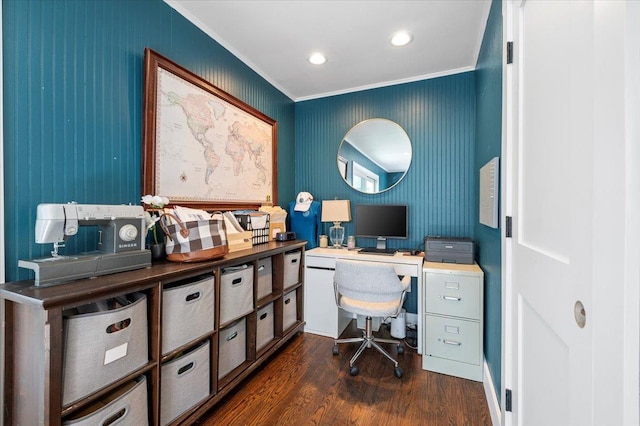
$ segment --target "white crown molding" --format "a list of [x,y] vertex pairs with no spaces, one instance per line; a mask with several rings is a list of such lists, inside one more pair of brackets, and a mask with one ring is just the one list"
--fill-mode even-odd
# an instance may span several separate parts
[[[290,93],[276,82],[265,72],[258,67],[249,59],[236,50],[225,40],[214,31],[208,27],[196,16],[187,11],[177,0],[165,0],[163,1],[206,34],[241,61],[278,90],[295,102],[300,102],[351,93],[425,80],[467,72],[476,70],[474,66],[463,67],[446,71],[415,76],[409,78],[382,82],[361,86],[342,89],[330,92],[321,93],[307,96],[296,97]],[[482,34],[480,34],[478,45],[476,47],[476,63],[481,48],[482,38]],[[488,8],[490,8],[490,3],[488,3]],[[482,29],[484,33],[484,26]]]
[[174,0],[164,0],[167,4],[196,26],[246,65],[263,78],[269,83],[289,98],[295,100],[293,96],[289,93],[276,82],[271,79],[266,73],[239,52],[238,52],[221,37],[210,28],[205,25],[202,21],[182,7],[178,1]]
[[463,67],[461,68],[455,69],[442,72],[427,74],[404,79],[383,82],[341,90],[314,95],[295,98],[294,101],[298,102],[322,98],[339,95],[373,89],[392,86],[402,84],[432,79],[476,70],[475,67]]

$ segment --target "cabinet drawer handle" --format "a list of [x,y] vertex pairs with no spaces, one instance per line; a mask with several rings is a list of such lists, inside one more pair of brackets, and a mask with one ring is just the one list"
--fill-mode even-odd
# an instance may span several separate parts
[[450,289],[459,290],[460,286],[461,285],[457,282],[446,282],[444,287],[448,289]]
[[106,333],[108,334],[115,333],[119,331],[123,330],[130,326],[132,321],[130,317],[125,319],[111,324],[106,328]]
[[226,341],[230,341],[237,337],[238,333],[239,332],[235,331],[226,337]]
[[461,342],[454,341],[452,340],[448,340],[444,339],[443,342],[444,343],[450,345],[456,346],[460,346],[461,344]]
[[178,375],[181,375],[187,372],[193,368],[194,366],[194,362],[189,362],[189,363],[185,365],[178,370]]
[[124,417],[125,417],[128,412],[127,408],[122,408],[117,412],[106,419],[105,420],[105,421],[101,423],[101,426],[108,426],[115,423],[118,420]]
[[444,301],[445,300],[454,301],[461,301],[461,298],[459,297],[447,296],[443,296]]
[[263,271],[265,269],[265,265],[259,265],[258,267],[258,271]]
[[185,300],[186,302],[190,302],[196,300],[200,298],[200,292],[196,292],[186,296]]

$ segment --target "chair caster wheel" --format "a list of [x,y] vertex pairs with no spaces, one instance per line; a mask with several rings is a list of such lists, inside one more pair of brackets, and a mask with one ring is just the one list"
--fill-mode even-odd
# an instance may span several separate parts
[[337,355],[339,354],[339,350],[337,345],[334,345],[333,349],[332,351],[333,355]]
[[403,374],[403,372],[401,368],[399,367],[395,367],[394,370],[394,374],[397,378],[401,378]]
[[397,349],[397,353],[399,354],[403,354],[404,352],[404,346],[400,345],[398,345]]
[[359,371],[358,367],[356,366],[352,366],[349,371],[352,377],[358,375]]

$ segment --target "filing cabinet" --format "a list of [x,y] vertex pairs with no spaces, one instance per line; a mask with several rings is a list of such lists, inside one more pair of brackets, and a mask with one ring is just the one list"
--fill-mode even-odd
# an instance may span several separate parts
[[424,299],[423,355],[422,362],[423,369],[478,381],[483,381],[483,291],[484,274],[478,265],[453,264],[425,262],[423,267]]

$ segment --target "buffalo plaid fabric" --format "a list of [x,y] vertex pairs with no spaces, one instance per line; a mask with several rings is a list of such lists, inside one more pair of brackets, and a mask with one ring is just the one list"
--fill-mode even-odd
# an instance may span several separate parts
[[188,229],[188,236],[184,237],[180,232],[182,228],[179,224],[168,225],[167,230],[170,237],[166,239],[166,250],[167,254],[182,253],[186,253],[208,249],[219,247],[227,244],[224,224],[223,220],[199,220],[186,222],[182,225]]

